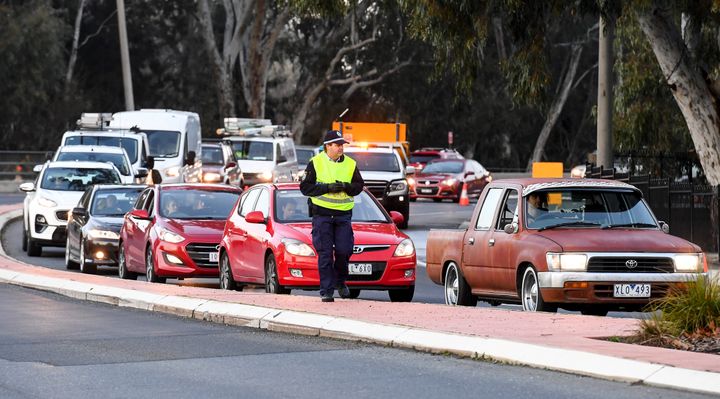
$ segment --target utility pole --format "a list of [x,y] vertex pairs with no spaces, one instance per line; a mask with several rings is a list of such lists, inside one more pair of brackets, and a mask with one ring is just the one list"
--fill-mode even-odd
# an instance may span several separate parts
[[614,16],[609,16],[608,21],[601,16],[599,26],[598,80],[597,121],[597,152],[596,165],[601,166],[605,169],[611,169],[614,165],[614,159],[612,137],[612,112],[613,102],[612,98],[613,90],[613,49],[614,29],[615,25]]
[[117,8],[119,37],[122,69],[125,101],[126,110],[131,111],[135,109],[132,82],[127,34],[124,0],[116,0]]

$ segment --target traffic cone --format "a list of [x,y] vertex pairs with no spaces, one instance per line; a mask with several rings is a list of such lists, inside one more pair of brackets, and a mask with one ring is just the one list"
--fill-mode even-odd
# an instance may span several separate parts
[[470,202],[469,203],[469,198],[467,192],[467,185],[464,181],[463,184],[461,194],[459,201],[459,205],[462,206],[469,206]]

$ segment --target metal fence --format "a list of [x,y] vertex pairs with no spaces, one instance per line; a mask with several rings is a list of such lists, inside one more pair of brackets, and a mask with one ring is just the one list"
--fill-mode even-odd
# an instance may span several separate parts
[[627,173],[616,173],[612,170],[604,170],[600,167],[593,167],[586,172],[586,177],[612,179],[626,182],[640,189],[657,218],[669,224],[671,234],[681,237],[697,244],[706,252],[717,252],[720,247],[720,224],[717,219],[720,214],[720,205],[718,201],[720,194],[720,186],[713,186],[705,184],[682,182],[677,182],[667,178],[654,178],[649,175],[631,176]]
[[33,167],[38,164],[41,164],[52,157],[54,151],[20,151],[0,150],[0,180],[29,181],[35,179],[35,174],[33,171]]

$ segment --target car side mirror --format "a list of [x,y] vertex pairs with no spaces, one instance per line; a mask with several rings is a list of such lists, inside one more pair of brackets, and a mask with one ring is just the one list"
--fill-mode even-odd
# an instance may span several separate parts
[[509,223],[504,226],[504,232],[508,234],[514,234],[518,232],[518,224],[516,223]]
[[35,191],[35,187],[34,183],[30,182],[25,182],[27,183],[23,183],[18,186],[19,190],[25,192],[30,192]]
[[33,167],[33,172],[38,173],[42,171],[43,165],[44,164],[38,164]]
[[475,173],[471,171],[469,171],[465,173],[465,177],[467,178],[468,177],[472,177],[470,176],[474,177],[475,175]]
[[144,166],[148,169],[153,169],[154,167],[154,163],[155,161],[153,156],[148,156],[146,159]]
[[404,221],[404,217],[400,212],[394,211],[390,211],[390,215],[392,220],[395,225],[401,225]]
[[195,162],[196,155],[195,151],[189,151],[187,154],[185,162],[186,165],[193,165]]
[[150,220],[152,219],[149,215],[147,211],[143,209],[135,209],[128,213],[128,215],[132,218],[138,219],[141,220]]
[[663,232],[663,233],[668,234],[670,233],[670,229],[669,224],[663,221],[659,221],[659,223],[660,227]]
[[407,166],[406,169],[406,175],[411,175],[416,173],[417,171],[417,169],[413,166]]
[[77,207],[72,209],[72,215],[75,217],[83,217],[87,216],[87,211],[85,208],[79,207]]
[[251,211],[253,212],[249,212],[245,217],[245,219],[248,223],[263,224],[267,221],[266,220],[264,214],[260,211]]
[[147,177],[148,173],[148,169],[144,168],[137,168],[136,172],[134,176],[136,178],[143,178]]
[[229,162],[225,167],[225,169],[229,169],[234,168],[238,165],[234,162]]

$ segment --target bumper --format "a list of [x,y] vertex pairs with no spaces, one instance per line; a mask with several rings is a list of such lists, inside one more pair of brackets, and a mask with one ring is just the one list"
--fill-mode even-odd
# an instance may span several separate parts
[[437,184],[439,185],[416,185],[414,189],[411,193],[411,198],[430,198],[434,199],[453,198],[459,197],[462,185],[447,186]]
[[[655,299],[664,297],[672,288],[681,288],[687,283],[701,278],[705,280],[708,276],[704,273],[594,273],[572,272],[539,272],[538,281],[543,298],[546,302],[555,303],[575,303],[582,304],[586,303],[601,304],[628,304],[643,305]],[[614,284],[649,284],[651,289],[649,297],[614,297]]]
[[[154,250],[154,259],[157,271],[157,275],[161,277],[216,277],[219,275],[217,262],[210,262],[210,252],[218,253],[214,249],[220,242],[221,237],[217,237],[217,240],[192,240],[192,242],[186,241],[176,244],[170,243],[163,241],[157,241]],[[177,258],[179,262],[175,259],[173,257]]]
[[[64,210],[52,208],[47,208],[35,213],[30,213],[29,218],[30,234],[32,238],[42,245],[47,246],[65,246],[67,237],[67,219],[62,219],[58,218],[58,214],[67,213],[68,210]],[[45,222],[39,222],[37,217],[42,217]]]
[[88,239],[85,243],[85,262],[91,264],[99,265],[116,266],[118,263],[118,256],[119,240],[94,240]]

